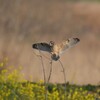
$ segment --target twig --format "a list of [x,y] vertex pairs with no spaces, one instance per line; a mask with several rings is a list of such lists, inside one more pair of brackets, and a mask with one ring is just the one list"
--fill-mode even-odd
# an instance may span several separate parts
[[39,49],[41,61],[43,70],[44,79],[44,83],[46,83],[46,77],[44,65],[43,60],[43,58],[41,54],[41,51]]
[[50,73],[49,74],[47,83],[49,83],[51,77],[52,71],[52,61],[51,59],[50,66]]
[[44,81],[45,91],[45,100],[47,100],[47,90],[46,81],[46,77],[44,65],[43,60],[41,53],[41,52],[38,48],[39,51],[41,60],[43,72],[44,77]]
[[66,100],[66,94],[67,84],[65,71],[64,67],[61,61],[59,59],[59,62],[62,68],[63,75],[64,75],[65,87],[65,100]]
[[48,78],[47,83],[49,83],[51,77],[52,71],[52,61],[53,63],[52,59],[50,60],[51,59],[46,56],[41,52],[40,52],[40,49],[39,52],[42,53],[40,54],[40,55],[38,55],[34,52],[35,55],[40,57],[41,55],[41,54],[42,54],[43,57],[44,57],[48,60],[50,61],[50,70]]

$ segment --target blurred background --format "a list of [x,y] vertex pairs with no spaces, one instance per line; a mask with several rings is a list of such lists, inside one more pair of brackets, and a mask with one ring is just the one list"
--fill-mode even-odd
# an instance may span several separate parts
[[[76,0],[71,1],[71,0],[67,1],[67,0],[17,0],[0,0],[0,62],[3,58],[7,57],[8,59],[8,65],[12,65],[16,67],[21,66],[23,66],[21,73],[24,73],[27,80],[30,80],[30,76],[32,81],[38,81],[42,79],[43,79],[43,75],[41,62],[40,58],[35,55],[34,53],[38,54],[38,51],[32,49],[32,45],[33,43],[42,42],[48,42],[52,40],[56,42],[57,43],[59,43],[65,39],[72,37],[77,37],[80,39],[80,43],[63,54],[62,55],[60,59],[61,60],[66,71],[66,78],[68,82],[78,84],[100,84],[100,5],[99,0],[96,1],[98,2],[91,2],[89,1],[85,2],[84,0],[80,1]],[[50,82],[57,83],[63,83],[64,81],[63,79],[63,75],[61,67],[59,63],[54,61],[53,64],[53,69],[51,78]],[[43,57],[43,59],[47,78],[50,68],[50,62],[47,58]],[[44,55],[50,57],[48,54],[43,52]]]

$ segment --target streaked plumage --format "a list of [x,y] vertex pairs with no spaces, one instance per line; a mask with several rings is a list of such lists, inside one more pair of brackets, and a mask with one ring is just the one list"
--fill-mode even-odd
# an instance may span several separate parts
[[31,46],[35,49],[37,49],[42,51],[46,51],[50,53],[51,53],[51,58],[56,61],[59,59],[61,54],[66,50],[70,48],[76,44],[80,41],[78,38],[71,38],[67,39],[68,40],[61,42],[63,43],[57,44],[56,44],[52,41],[49,42],[51,43],[36,43]]

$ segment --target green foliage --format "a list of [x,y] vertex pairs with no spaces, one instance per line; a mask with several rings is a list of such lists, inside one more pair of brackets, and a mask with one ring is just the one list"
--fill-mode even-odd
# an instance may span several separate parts
[[[45,92],[46,94],[45,87],[43,81],[38,82],[36,83],[30,82],[26,80],[25,81],[20,73],[21,68],[17,69],[17,70],[15,69],[11,70],[12,68],[11,66],[7,67],[7,69],[4,68],[5,62],[0,62],[0,69],[2,68],[1,72],[0,73],[0,100],[45,100]],[[66,99],[69,100],[100,100],[100,86],[94,86],[90,85],[84,86],[80,86],[67,84],[66,95]],[[65,97],[64,84],[49,84],[51,83],[47,84],[47,96],[48,100],[66,100],[64,99]]]

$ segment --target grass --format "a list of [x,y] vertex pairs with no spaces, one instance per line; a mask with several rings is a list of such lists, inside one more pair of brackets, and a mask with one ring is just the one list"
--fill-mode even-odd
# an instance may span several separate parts
[[[32,44],[38,42],[48,42],[51,40],[55,41],[55,43],[58,43],[69,37],[76,37],[80,38],[81,42],[75,47],[70,50],[64,54],[61,58],[64,64],[68,64],[65,66],[67,71],[67,67],[69,67],[68,70],[72,73],[68,72],[66,76],[70,76],[69,81],[74,81],[79,83],[81,82],[77,80],[86,79],[86,80],[81,81],[83,84],[87,82],[88,83],[95,83],[99,82],[100,78],[99,79],[100,74],[99,70],[100,64],[100,54],[99,56],[100,44],[99,42],[100,38],[100,30],[99,26],[100,20],[100,5],[97,3],[67,3],[66,0],[55,0],[57,1],[50,0],[46,2],[45,0],[42,1],[38,0],[10,0],[7,2],[4,0],[0,0],[0,4],[1,4],[0,9],[1,13],[0,16],[0,24],[1,22],[0,29],[0,57],[3,57],[8,56],[11,61],[12,65],[23,65],[24,69],[25,70],[23,70],[28,79],[31,73],[31,76],[32,74],[34,80],[38,80],[41,78],[42,73],[40,73],[41,75],[37,75],[40,70],[41,66],[41,61],[39,64],[39,59],[34,58],[33,50],[30,44]],[[55,73],[56,74],[55,78],[51,78],[53,82],[63,81],[63,78],[60,78],[61,74],[58,74],[58,69],[57,63],[53,65],[53,70],[57,70]],[[49,73],[48,70],[50,68],[47,68],[46,72]],[[91,76],[93,81],[91,81],[90,75]],[[72,59],[74,59],[72,64]],[[60,80],[57,78],[59,76]]]
[[[43,81],[37,82],[30,82],[26,80],[22,77],[24,75],[20,74],[20,72],[21,68],[17,69],[13,69],[12,66],[8,66],[5,70],[5,62],[7,61],[4,61],[0,62],[0,69],[2,69],[0,73],[0,100],[45,100],[45,86]],[[85,85],[81,86],[73,84],[74,85],[67,83],[66,84],[66,88],[67,86],[66,93],[66,99],[69,100],[100,100],[100,85],[96,86],[92,85]],[[47,86],[47,100],[66,100],[64,99],[65,97],[65,84],[54,84],[48,83]],[[14,70],[11,70],[12,69]]]

